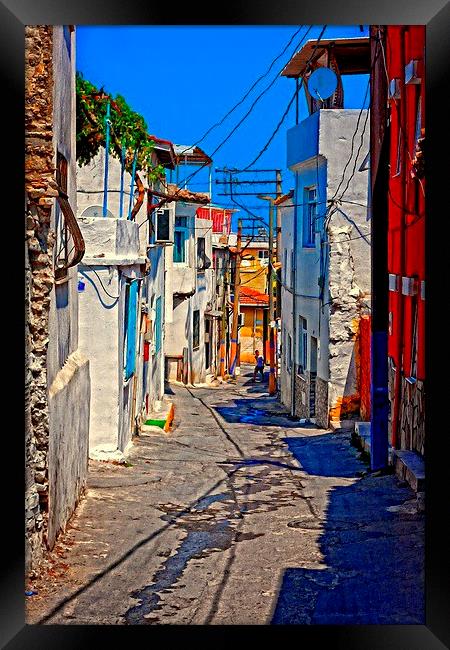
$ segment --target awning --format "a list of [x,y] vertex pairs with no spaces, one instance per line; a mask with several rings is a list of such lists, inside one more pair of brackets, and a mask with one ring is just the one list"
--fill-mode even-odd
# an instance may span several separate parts
[[324,39],[321,40],[316,50],[317,40],[309,40],[291,59],[287,64],[281,73],[281,76],[297,78],[305,74],[308,62],[313,69],[316,67],[315,62],[327,51],[332,50],[340,73],[341,75],[352,74],[369,74],[371,66],[369,37],[356,37],[358,38]]

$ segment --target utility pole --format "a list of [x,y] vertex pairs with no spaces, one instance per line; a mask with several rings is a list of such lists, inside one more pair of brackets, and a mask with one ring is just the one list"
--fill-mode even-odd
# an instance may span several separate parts
[[241,252],[242,228],[242,220],[238,219],[237,245],[235,271],[234,296],[233,303],[233,315],[230,352],[229,373],[234,378],[237,363],[238,347],[238,326],[239,304],[240,274]]
[[[276,286],[276,316],[277,324],[279,324],[282,315],[281,312],[281,289],[282,277],[281,262],[282,264],[281,255],[281,230],[282,226],[281,221],[281,207],[277,203],[276,208],[276,224],[277,228],[276,245],[276,257],[277,263],[276,275],[277,279]],[[276,170],[276,190],[278,199],[282,196],[282,185],[281,170]],[[276,361],[275,359],[277,377],[280,371],[280,357],[278,353],[279,348],[278,333],[278,328],[277,326],[276,347]]]
[[269,196],[258,195],[258,198],[269,201],[269,254],[268,277],[269,312],[269,361],[270,365],[269,382],[269,395],[274,396],[276,392],[275,361],[274,311],[273,280],[273,239],[274,201],[276,200]]
[[[268,279],[269,311],[269,361],[270,365],[269,384],[269,395],[275,395],[277,390],[275,363],[275,317],[273,284],[274,276],[274,203],[277,197],[282,195],[281,182],[281,169],[243,169],[245,170],[223,168],[215,170],[224,174],[225,180],[221,181],[216,180],[216,184],[229,185],[230,192],[217,195],[230,197],[233,201],[233,195],[240,196],[257,196],[261,199],[269,201],[269,256]],[[237,322],[238,304],[237,298],[239,287],[235,286],[235,294],[230,359],[229,374],[234,376],[238,352],[237,338],[238,334]],[[276,185],[276,191],[269,190],[265,196],[260,195],[261,190],[254,192],[241,191],[235,192],[234,188],[240,185]],[[240,273],[240,260],[242,229],[242,220],[239,220],[238,247],[239,251],[236,262],[236,285],[237,285]],[[245,173],[256,174],[263,173],[269,175],[275,172],[276,176],[273,181],[266,177],[261,179],[256,176],[251,180],[245,180],[237,176]],[[281,221],[281,215],[278,208],[277,213],[277,259],[280,253]],[[253,227],[255,219],[266,223],[253,214]],[[281,302],[278,297],[277,306]],[[246,206],[241,206],[244,210]]]
[[227,268],[228,264],[224,268],[223,283],[222,318],[221,323],[221,330],[220,353],[220,376],[224,379],[226,368],[226,338],[227,316]]
[[[278,262],[281,262],[280,256],[281,254],[281,213],[280,206],[276,205],[276,233],[277,231],[276,240],[276,258]],[[282,194],[282,187],[281,170],[276,170],[276,187],[277,197],[280,197]]]

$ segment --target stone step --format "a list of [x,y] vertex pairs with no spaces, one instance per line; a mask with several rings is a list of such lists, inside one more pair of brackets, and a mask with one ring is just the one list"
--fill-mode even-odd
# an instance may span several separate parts
[[[360,421],[355,423],[355,429],[354,434],[357,442],[361,449],[365,452],[370,456],[371,452],[371,422]],[[388,451],[388,464],[393,466],[393,449],[389,444]]]
[[408,450],[400,450],[394,449],[393,453],[394,457],[394,465],[397,476],[402,480],[407,482],[416,493],[422,493],[425,489],[425,463],[423,457],[416,452]]
[[156,427],[168,432],[173,421],[174,417],[174,403],[167,400],[164,400],[159,406],[161,407],[156,411],[151,412],[147,414],[147,418],[141,426],[141,430],[144,432],[149,432],[154,431]]

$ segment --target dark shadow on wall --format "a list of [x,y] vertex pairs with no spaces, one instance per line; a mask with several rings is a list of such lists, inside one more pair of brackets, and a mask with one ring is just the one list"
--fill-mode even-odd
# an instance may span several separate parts
[[414,495],[409,488],[401,487],[394,475],[370,475],[360,478],[356,475],[365,467],[356,456],[356,451],[342,439],[342,434],[326,434],[314,437],[285,439],[290,449],[305,471],[312,475],[349,478],[353,476],[356,480],[353,484],[334,487],[330,490],[328,506],[322,518],[312,515],[308,518],[291,522],[291,528],[298,528],[299,544],[303,533],[313,530],[322,530],[317,544],[324,558],[319,562],[324,569],[293,567],[286,569],[280,583],[278,597],[273,610],[271,624],[360,625],[425,624],[424,569],[424,515],[416,513]]

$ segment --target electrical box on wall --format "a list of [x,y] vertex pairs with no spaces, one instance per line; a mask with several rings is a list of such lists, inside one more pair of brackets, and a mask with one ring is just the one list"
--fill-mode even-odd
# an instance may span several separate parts
[[173,214],[171,210],[167,209],[157,209],[155,212],[154,222],[155,226],[155,241],[158,243],[173,243],[174,239],[174,233]]
[[412,59],[405,67],[405,84],[421,84],[421,77],[419,69],[419,60]]
[[412,296],[417,294],[417,283],[418,285],[416,278],[410,277],[402,277],[402,294],[408,296]]
[[397,292],[399,291],[400,281],[400,276],[399,276],[395,274],[389,274],[389,291]]
[[400,79],[398,78],[392,78],[394,79],[390,80],[389,87],[389,99],[400,99],[401,95],[400,84]]

